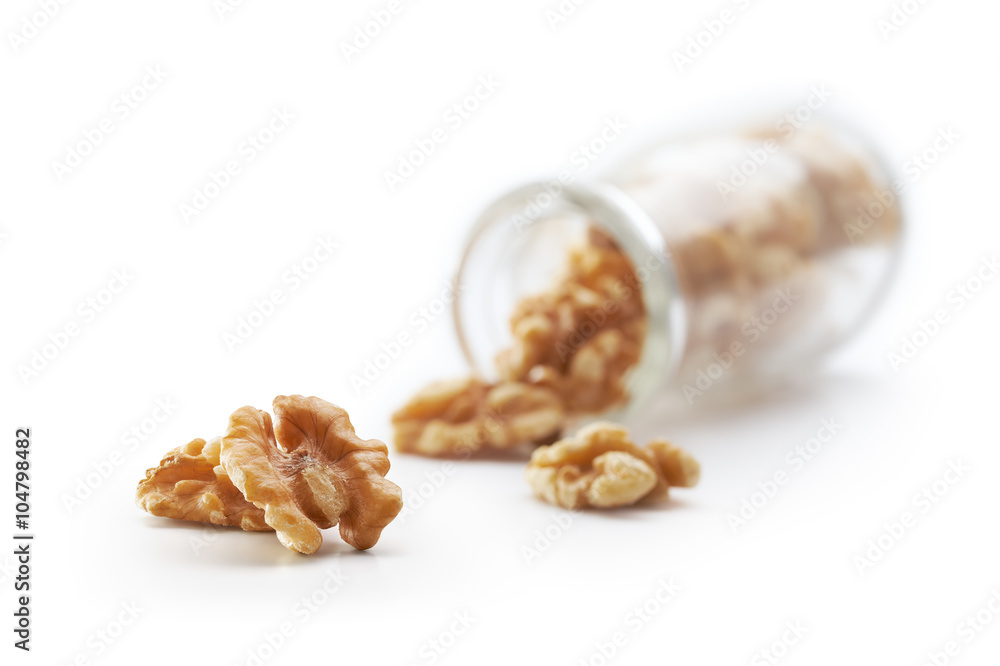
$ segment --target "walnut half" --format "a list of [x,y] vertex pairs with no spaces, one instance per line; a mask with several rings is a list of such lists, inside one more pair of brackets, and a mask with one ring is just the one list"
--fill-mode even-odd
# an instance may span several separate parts
[[207,442],[203,439],[196,439],[169,452],[157,467],[149,469],[145,478],[138,485],[136,499],[137,505],[155,516],[211,523],[218,525],[238,526],[247,531],[267,531],[273,529],[264,521],[264,511],[245,499],[239,489],[234,485],[220,462],[221,436]]
[[382,530],[402,510],[402,494],[399,487],[384,478],[389,469],[386,445],[378,440],[362,440],[356,434],[346,412],[342,408],[315,397],[277,396],[273,404],[277,427],[267,413],[250,407],[240,408],[230,418],[229,430],[222,443],[221,459],[224,467],[247,500],[264,510],[264,520],[275,529],[282,544],[290,549],[309,554],[318,549],[322,542],[319,530],[339,525],[341,537],[355,548],[368,550],[378,541]]
[[597,422],[549,446],[541,447],[534,452],[525,473],[526,479],[537,497],[549,503],[571,510],[587,507],[610,508],[631,505],[641,501],[659,501],[667,498],[669,486],[694,487],[700,478],[700,466],[690,454],[664,440],[653,440],[645,448],[635,444],[624,427],[608,422]]
[[402,508],[401,488],[384,478],[389,469],[387,447],[379,440],[360,440],[344,409],[315,397],[279,396],[274,400],[275,428],[268,413],[246,406],[231,414],[227,435],[208,442],[198,439],[169,453],[157,467],[149,470],[137,489],[136,504],[157,516],[235,526],[248,530],[274,530],[284,546],[305,554],[314,553],[322,543],[320,530],[339,525],[341,537],[357,549],[370,549],[379,539],[382,529],[392,521]]
[[563,404],[558,394],[548,388],[520,382],[502,382],[498,384],[488,384],[476,378],[439,381],[423,389],[393,415],[396,447],[399,451],[431,456],[451,456],[466,455],[483,448],[505,449],[529,442],[552,441],[561,430],[565,419]]

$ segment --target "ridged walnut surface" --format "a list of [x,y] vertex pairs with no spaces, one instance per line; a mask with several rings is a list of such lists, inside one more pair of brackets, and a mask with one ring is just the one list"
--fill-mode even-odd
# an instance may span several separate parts
[[269,414],[250,407],[241,408],[231,416],[229,429],[222,445],[221,461],[236,485],[248,500],[264,510],[266,523],[276,530],[280,541],[288,548],[304,553],[313,553],[323,543],[319,530],[339,525],[341,537],[355,548],[368,549],[376,544],[383,528],[393,520],[403,507],[400,487],[384,478],[390,467],[385,444],[378,440],[362,440],[356,434],[346,412],[342,408],[315,397],[279,396],[273,402],[276,424],[274,429]]
[[196,439],[169,452],[157,467],[149,469],[144,480],[139,483],[136,500],[140,507],[156,516],[228,526],[238,526],[248,531],[267,531],[273,529],[264,521],[264,511],[247,501],[220,464],[221,437],[207,442],[203,439]]
[[664,440],[652,440],[645,448],[635,444],[624,427],[608,422],[597,422],[582,429],[573,436],[535,450],[525,473],[526,479],[537,497],[549,503],[571,510],[585,508],[611,508],[631,505],[641,501],[661,501],[667,498],[670,486],[693,487],[700,479],[700,467],[690,454]]
[[274,401],[275,427],[268,413],[246,406],[231,414],[227,435],[208,442],[198,439],[169,453],[139,484],[136,500],[140,507],[158,516],[242,527],[246,530],[274,530],[283,546],[307,554],[315,552],[323,542],[320,530],[339,525],[341,537],[357,549],[369,549],[377,543],[382,531],[402,509],[401,488],[384,478],[390,467],[385,443],[358,438],[345,410],[319,398],[297,396],[278,396]]

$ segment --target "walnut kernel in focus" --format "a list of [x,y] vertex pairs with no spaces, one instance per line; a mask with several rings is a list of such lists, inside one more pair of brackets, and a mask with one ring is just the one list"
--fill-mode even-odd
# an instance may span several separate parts
[[396,517],[402,507],[401,489],[384,478],[389,469],[386,445],[378,440],[363,440],[358,437],[344,409],[315,397],[279,396],[273,401],[277,427],[273,429],[270,415],[252,407],[244,407],[231,414],[227,436],[210,441],[196,440],[169,453],[157,468],[150,469],[137,490],[137,505],[155,515],[225,525],[238,525],[245,530],[275,530],[282,545],[305,554],[315,552],[323,541],[319,530],[339,525],[342,538],[357,549],[367,549],[376,544],[383,528]]
[[236,485],[248,500],[265,510],[265,521],[277,531],[279,539],[286,547],[304,553],[313,553],[323,542],[318,530],[339,525],[341,537],[355,548],[367,549],[376,544],[383,528],[396,517],[402,507],[401,489],[385,478],[389,465],[385,444],[377,440],[362,440],[357,436],[346,412],[342,408],[315,397],[277,396],[273,404],[277,426],[272,430],[271,417],[265,412],[246,406],[231,415],[229,430],[222,443],[221,461]]
[[139,507],[156,516],[228,526],[238,526],[247,531],[267,531],[271,529],[264,520],[264,511],[247,501],[220,464],[221,437],[207,442],[203,439],[196,439],[169,452],[157,467],[149,469],[137,488],[136,501]]

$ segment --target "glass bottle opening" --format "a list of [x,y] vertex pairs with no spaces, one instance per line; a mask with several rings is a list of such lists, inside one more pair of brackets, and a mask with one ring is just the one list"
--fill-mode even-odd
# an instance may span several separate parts
[[618,412],[630,412],[644,405],[673,375],[685,344],[685,313],[675,271],[663,236],[645,211],[617,188],[608,184],[567,185],[554,181],[528,184],[501,197],[482,214],[473,227],[456,276],[458,295],[452,307],[460,347],[474,372],[491,381],[498,377],[493,358],[512,343],[509,318],[519,300],[546,290],[563,271],[570,247],[584,238],[587,228],[596,225],[612,236],[634,265],[649,321],[640,359],[628,378],[629,401]]

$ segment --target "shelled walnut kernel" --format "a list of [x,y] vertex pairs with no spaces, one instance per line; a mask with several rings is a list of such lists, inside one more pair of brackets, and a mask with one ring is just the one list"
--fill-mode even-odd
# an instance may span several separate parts
[[562,403],[558,395],[550,389],[519,382],[502,382],[492,386],[474,378],[436,382],[420,391],[410,402],[393,414],[397,450],[431,456],[468,454],[481,448],[505,449],[526,442],[551,440],[561,430],[565,417]]
[[202,439],[196,439],[169,452],[156,468],[149,469],[145,479],[139,483],[136,501],[141,508],[156,516],[210,523],[227,526],[238,526],[247,531],[267,531],[271,529],[264,520],[264,511],[245,499],[239,489],[234,485],[220,462],[221,436],[207,442]]
[[323,541],[319,530],[339,525],[342,538],[357,549],[369,549],[377,542],[383,528],[396,517],[402,507],[401,489],[384,478],[389,469],[386,445],[379,440],[362,440],[357,436],[345,410],[316,397],[280,396],[274,399],[275,428],[268,413],[246,406],[231,414],[227,435],[207,443],[199,439],[169,454],[158,468],[151,469],[137,489],[137,504],[155,515],[227,525],[239,525],[247,530],[275,530],[281,544],[305,555],[316,551]]
[[693,487],[700,479],[700,466],[690,454],[664,440],[654,440],[645,447],[639,447],[631,440],[627,428],[608,422],[597,422],[554,444],[536,449],[525,472],[526,479],[537,497],[549,503],[571,510],[587,507],[610,508],[631,505],[641,501],[659,501],[667,498],[670,486]]
[[499,353],[495,361],[500,377],[508,381],[531,381],[532,376],[548,375],[549,380],[562,396],[568,413],[589,413],[603,411],[625,400],[625,375],[639,359],[646,330],[646,314],[638,279],[630,261],[608,235],[595,227],[590,227],[585,243],[571,250],[564,276],[547,291],[523,299],[516,307],[510,321],[514,342],[510,348]]

